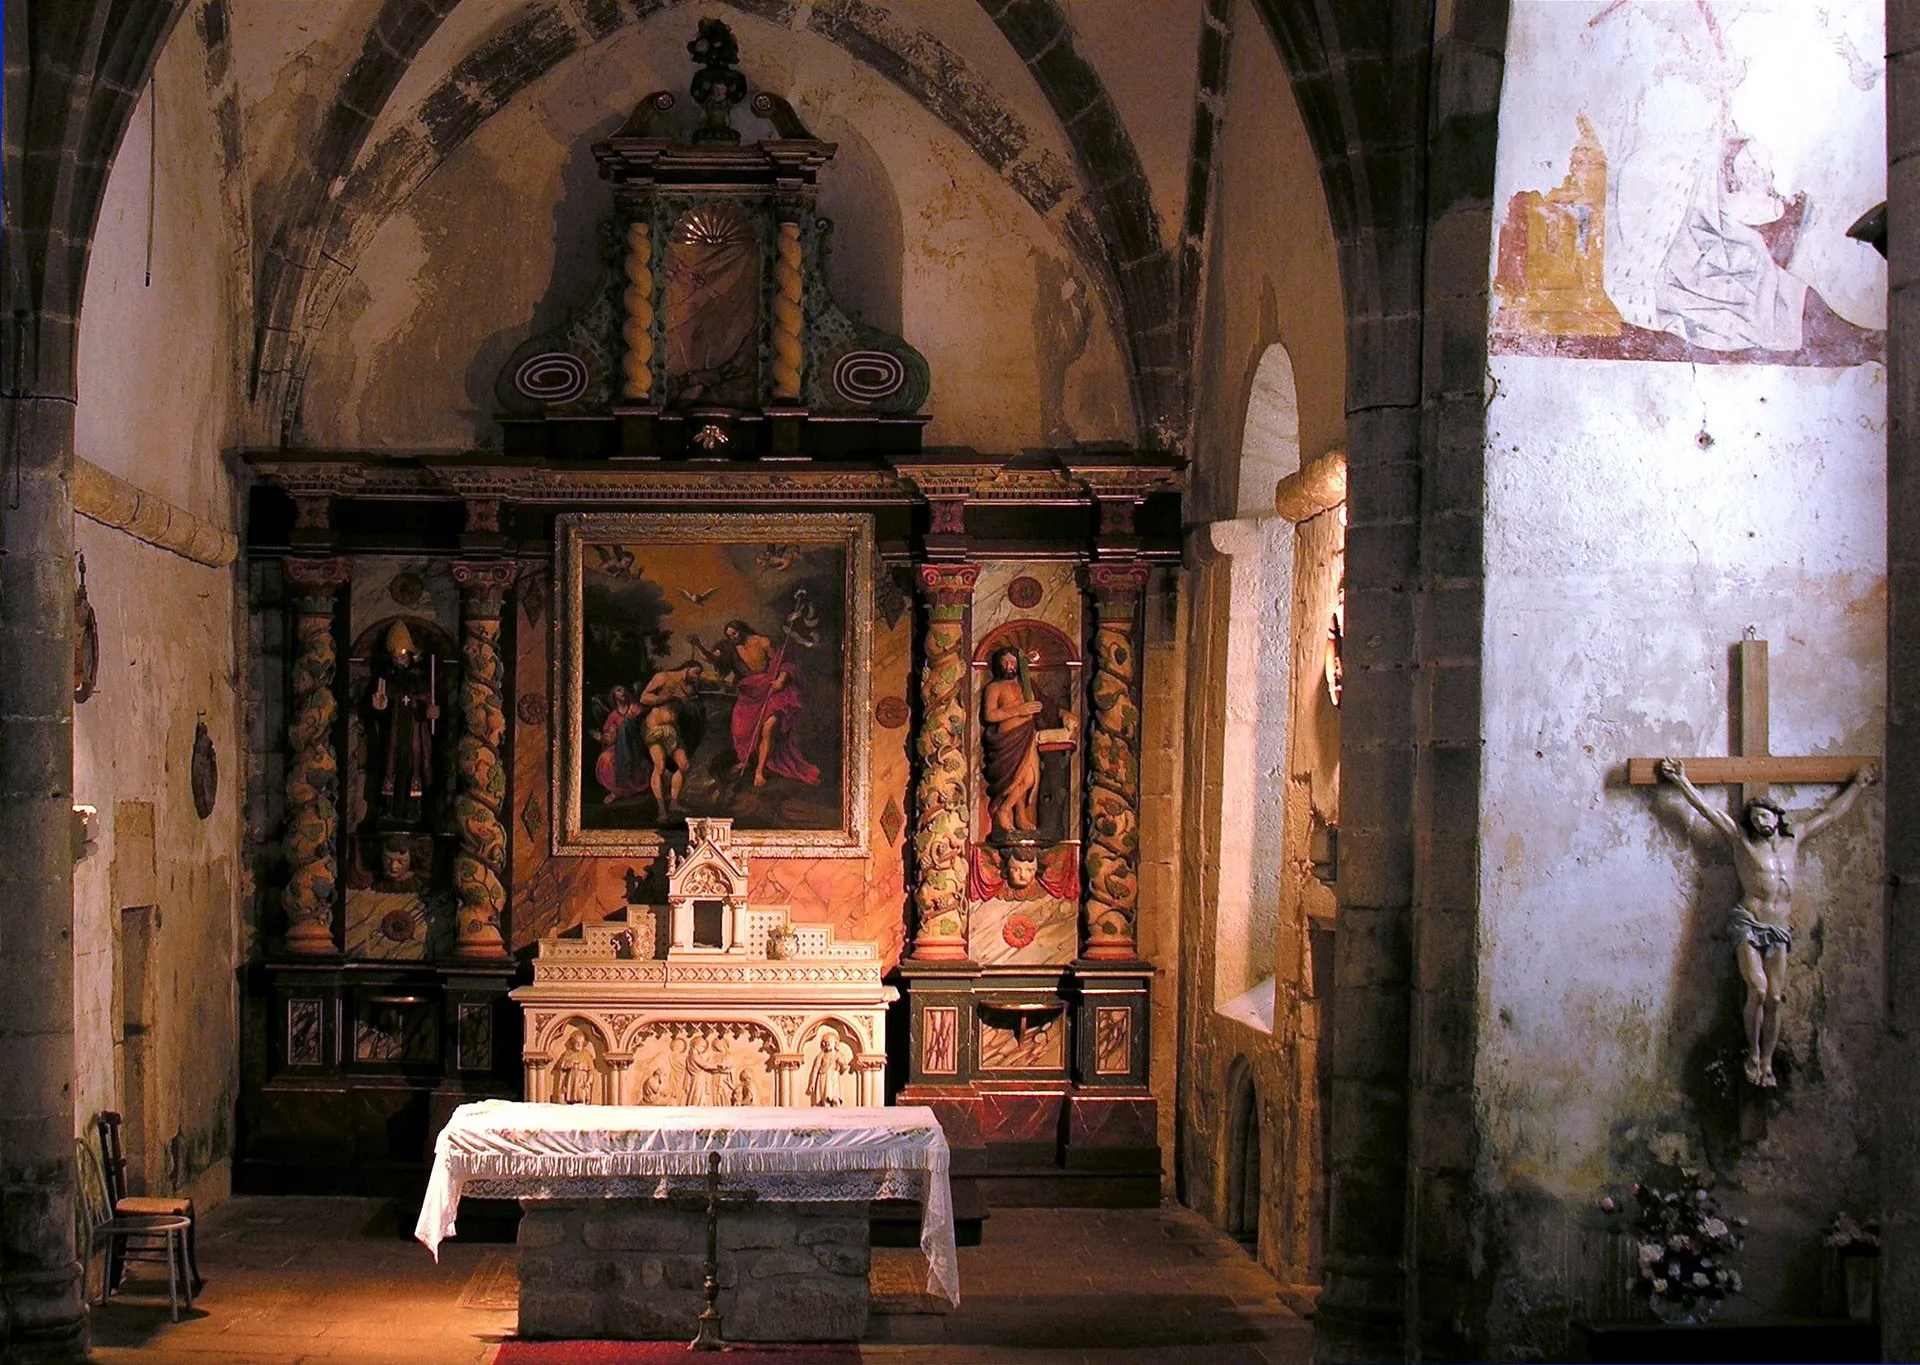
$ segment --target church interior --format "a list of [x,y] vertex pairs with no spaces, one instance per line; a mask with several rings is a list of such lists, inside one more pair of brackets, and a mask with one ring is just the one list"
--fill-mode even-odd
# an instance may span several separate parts
[[[220,1323],[220,1238],[272,1249],[263,1295],[336,1257],[410,1284],[433,1263],[406,1235],[455,1112],[642,1113],[776,1110],[803,1127],[894,1109],[937,1118],[966,1291],[1058,1305],[1057,1256],[1111,1300],[1160,1275],[1273,1331],[1160,1359],[1493,1360],[1920,1358],[1920,814],[1891,799],[1920,776],[1920,8],[1871,0],[6,0],[0,411],[0,1360],[165,1360],[167,1333]],[[120,1195],[194,1212],[210,1290],[184,1323],[155,1317],[150,1354],[118,1348],[91,1231]],[[531,1211],[520,1228],[520,1328],[559,1338],[621,1335],[535,1276]],[[378,1253],[323,1248],[327,1228],[368,1206],[402,1210]]]

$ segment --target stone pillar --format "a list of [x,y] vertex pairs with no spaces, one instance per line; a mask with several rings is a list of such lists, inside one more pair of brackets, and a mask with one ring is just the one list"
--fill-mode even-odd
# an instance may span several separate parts
[[[11,391],[0,415],[0,545],[0,795],[0,942],[6,946],[6,987],[0,994],[0,1074],[7,1098],[0,1113],[0,1355],[26,1360],[80,1360],[86,1357],[86,1324],[74,1238],[73,978],[72,645],[75,593],[70,484],[75,407],[69,395]],[[38,318],[8,336],[17,347],[30,332],[46,350],[72,346],[73,327],[63,320]]]
[[351,578],[349,564],[342,558],[288,558],[283,569],[294,601],[295,639],[288,732],[290,755],[286,785],[288,811],[285,843],[290,875],[283,899],[286,921],[284,946],[290,954],[322,956],[336,953],[332,922],[337,883],[338,769],[333,733],[338,712],[335,687],[338,659],[333,633],[336,591]]
[[885,1105],[884,1088],[886,1058],[884,1053],[862,1054],[854,1063],[856,1082],[856,1104],[863,1107],[877,1107]]
[[1101,562],[1088,568],[1088,586],[1095,603],[1097,623],[1093,647],[1086,848],[1084,857],[1087,891],[1087,935],[1082,956],[1095,961],[1137,960],[1136,918],[1138,902],[1139,798],[1138,608],[1148,573],[1147,565],[1135,562]]
[[1879,1207],[1882,1218],[1881,1348],[1883,1360],[1920,1359],[1920,1049],[1920,862],[1920,808],[1891,794],[1913,791],[1920,780],[1920,435],[1920,7],[1896,3],[1887,5],[1888,231],[1889,284],[1888,355],[1888,679],[1885,787],[1887,1010],[1888,1036],[1881,1045]]
[[514,560],[457,561],[452,568],[462,596],[463,632],[463,668],[460,705],[462,725],[457,751],[458,792],[454,807],[461,845],[455,863],[455,881],[459,904],[455,953],[462,958],[500,960],[509,956],[500,925],[505,909],[506,833],[499,816],[507,796],[507,776],[500,749],[506,732],[504,701],[505,669],[500,647],[502,606],[519,568]]
[[797,1104],[803,1088],[799,1079],[799,1071],[805,1058],[799,1054],[780,1053],[772,1059],[774,1097],[772,1102],[778,1106],[789,1107]]
[[970,762],[967,741],[968,726],[970,606],[979,568],[973,564],[924,564],[917,568],[916,581],[929,609],[920,682],[922,714],[916,745],[920,766],[916,795],[913,898],[917,926],[911,957],[919,962],[966,961],[966,862],[969,827]]

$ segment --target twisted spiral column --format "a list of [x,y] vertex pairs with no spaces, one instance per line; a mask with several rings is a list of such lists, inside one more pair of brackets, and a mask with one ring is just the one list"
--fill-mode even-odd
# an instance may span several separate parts
[[291,755],[286,782],[288,819],[285,843],[290,877],[282,899],[287,921],[284,945],[289,954],[329,956],[336,951],[332,923],[337,880],[338,766],[332,738],[338,709],[334,690],[338,657],[332,631],[337,588],[349,581],[350,569],[344,558],[285,560],[285,577],[294,590],[295,634],[288,740]]
[[505,669],[500,646],[502,606],[519,568],[514,561],[455,562],[453,572],[462,594],[463,666],[460,695],[461,731],[456,754],[458,789],[454,805],[461,848],[455,859],[455,887],[459,900],[455,952],[460,958],[501,960],[509,956],[500,925],[505,909],[506,832],[499,816],[507,796],[507,776],[500,750],[507,729],[504,702]]
[[653,277],[650,226],[644,222],[633,222],[627,228],[625,272],[628,284],[623,297],[627,315],[622,334],[627,348],[623,363],[623,397],[646,402],[652,395],[653,378],[651,366],[655,347],[653,332],[655,313],[652,303]]
[[1088,894],[1086,960],[1137,960],[1139,825],[1139,756],[1140,718],[1138,705],[1137,608],[1147,577],[1146,565],[1135,563],[1096,563],[1088,569],[1088,586],[1096,605],[1093,676],[1091,682],[1092,720],[1089,735],[1089,791],[1084,869]]
[[969,605],[980,568],[971,564],[919,565],[916,584],[929,605],[920,686],[922,716],[915,744],[921,767],[916,791],[913,894],[917,928],[911,957],[918,961],[966,961],[968,951],[965,925],[966,852],[969,833],[967,727]]
[[803,310],[801,304],[804,283],[800,223],[786,219],[778,224],[774,278],[772,353],[773,396],[777,401],[798,402],[801,392]]

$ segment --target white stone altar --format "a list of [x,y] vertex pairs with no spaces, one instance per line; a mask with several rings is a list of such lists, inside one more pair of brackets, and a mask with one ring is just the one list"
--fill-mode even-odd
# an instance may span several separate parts
[[853,1339],[866,1319],[867,1204],[875,1199],[907,1199],[922,1203],[921,1247],[929,1264],[928,1290],[959,1302],[947,1141],[931,1109],[916,1106],[830,1109],[612,1107],[485,1101],[460,1107],[436,1140],[435,1160],[414,1235],[433,1252],[453,1232],[462,1195],[522,1201],[522,1328],[528,1335],[669,1337],[689,1331],[699,1247],[697,1223],[669,1197],[701,1186],[711,1153],[719,1153],[723,1188],[758,1196],[751,1209],[720,1214],[720,1312],[732,1339]]
[[529,1102],[662,1106],[879,1106],[884,1104],[884,1018],[898,991],[883,984],[877,946],[870,942],[838,943],[829,925],[790,925],[785,907],[749,905],[747,857],[733,844],[731,820],[693,818],[685,855],[669,852],[667,905],[628,908],[626,922],[610,918],[540,940],[533,983],[510,993],[524,1011],[524,1095]]

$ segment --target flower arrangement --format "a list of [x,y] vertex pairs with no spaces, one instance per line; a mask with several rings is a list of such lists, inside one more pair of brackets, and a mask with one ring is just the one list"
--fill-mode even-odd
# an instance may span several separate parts
[[1825,1245],[1845,1255],[1877,1255],[1880,1247],[1880,1231],[1878,1222],[1870,1221],[1863,1225],[1858,1223],[1844,1210],[1836,1214],[1823,1240]]
[[1678,1186],[1668,1189],[1649,1183],[1629,1186],[1629,1201],[1606,1197],[1600,1204],[1608,1214],[1632,1215],[1628,1234],[1635,1246],[1635,1272],[1629,1286],[1633,1292],[1660,1302],[1717,1302],[1743,1289],[1740,1273],[1727,1262],[1743,1244],[1746,1220],[1723,1217],[1718,1201],[1710,1192],[1711,1182],[1691,1167],[1678,1167]]

